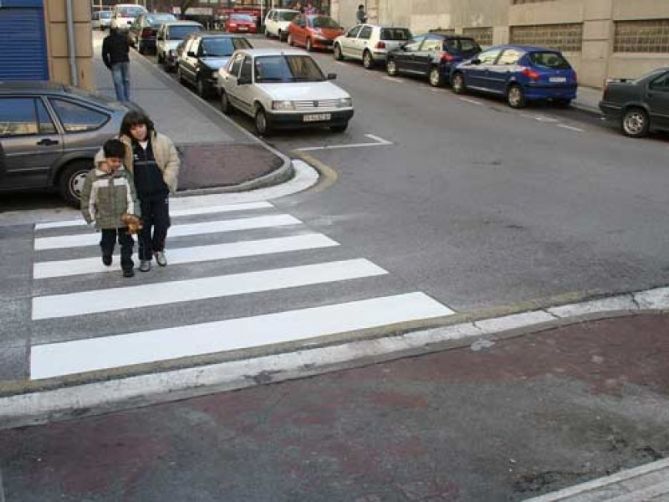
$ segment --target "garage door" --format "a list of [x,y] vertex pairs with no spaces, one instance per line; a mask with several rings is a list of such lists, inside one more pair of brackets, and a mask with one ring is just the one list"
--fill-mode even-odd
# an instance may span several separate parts
[[48,70],[44,14],[42,0],[0,0],[0,81],[7,80],[49,80]]

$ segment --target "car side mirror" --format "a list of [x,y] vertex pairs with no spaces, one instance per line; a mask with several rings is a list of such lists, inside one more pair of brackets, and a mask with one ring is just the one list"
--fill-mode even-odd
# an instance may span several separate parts
[[188,57],[197,57],[195,53],[192,51],[188,51],[187,54]]
[[337,74],[335,73],[328,73],[327,76],[327,80],[336,80],[337,76]]

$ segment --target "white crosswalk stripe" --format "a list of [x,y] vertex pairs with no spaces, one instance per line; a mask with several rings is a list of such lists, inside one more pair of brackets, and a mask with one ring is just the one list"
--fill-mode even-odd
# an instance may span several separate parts
[[[200,207],[196,203],[171,212],[173,218],[189,217],[191,221],[175,221],[168,234],[168,268],[122,280],[117,258],[113,267],[102,266],[98,249],[99,235],[91,231],[83,234],[79,220],[35,225],[34,249],[40,253],[32,268],[36,294],[32,298],[33,344],[30,349],[31,379],[40,379],[301,340],[453,315],[454,311],[423,293],[408,290],[392,274],[363,257],[351,256],[343,245],[322,234],[309,231],[299,219],[287,214],[276,214],[276,208],[268,202]],[[218,213],[233,213],[226,219],[192,222],[197,216],[210,218]],[[259,304],[253,299],[264,293],[272,293]],[[243,271],[236,271],[237,263],[247,263]],[[178,314],[168,314],[171,310],[183,305]],[[190,236],[187,242],[170,238]],[[224,233],[240,231],[228,238]],[[154,320],[156,309],[163,310]],[[257,214],[259,210],[274,214]],[[140,328],[134,322],[145,322]],[[250,311],[244,304],[255,306]]]

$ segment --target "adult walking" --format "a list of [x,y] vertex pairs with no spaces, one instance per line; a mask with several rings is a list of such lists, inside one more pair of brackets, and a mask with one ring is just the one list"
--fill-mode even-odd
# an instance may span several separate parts
[[163,267],[167,265],[165,253],[165,241],[170,224],[169,207],[169,194],[176,192],[180,162],[174,143],[166,136],[156,132],[152,120],[142,112],[130,111],[125,116],[121,124],[120,139],[126,146],[125,166],[133,175],[143,221],[143,228],[139,235],[139,247],[140,271],[147,272],[151,269],[151,262],[154,257],[158,265]]
[[124,102],[129,101],[129,89],[130,85],[129,76],[129,43],[126,35],[118,29],[110,29],[110,34],[104,38],[102,46],[102,58],[105,65],[111,71],[117,100]]

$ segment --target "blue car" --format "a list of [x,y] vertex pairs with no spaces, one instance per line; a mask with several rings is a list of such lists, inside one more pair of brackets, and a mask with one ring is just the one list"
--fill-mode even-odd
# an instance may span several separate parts
[[566,108],[577,95],[577,74],[559,51],[545,48],[514,45],[504,45],[489,48],[476,56],[457,65],[451,72],[451,82],[454,92],[461,94],[471,90],[504,96],[510,107],[521,108],[531,101],[551,101]]

